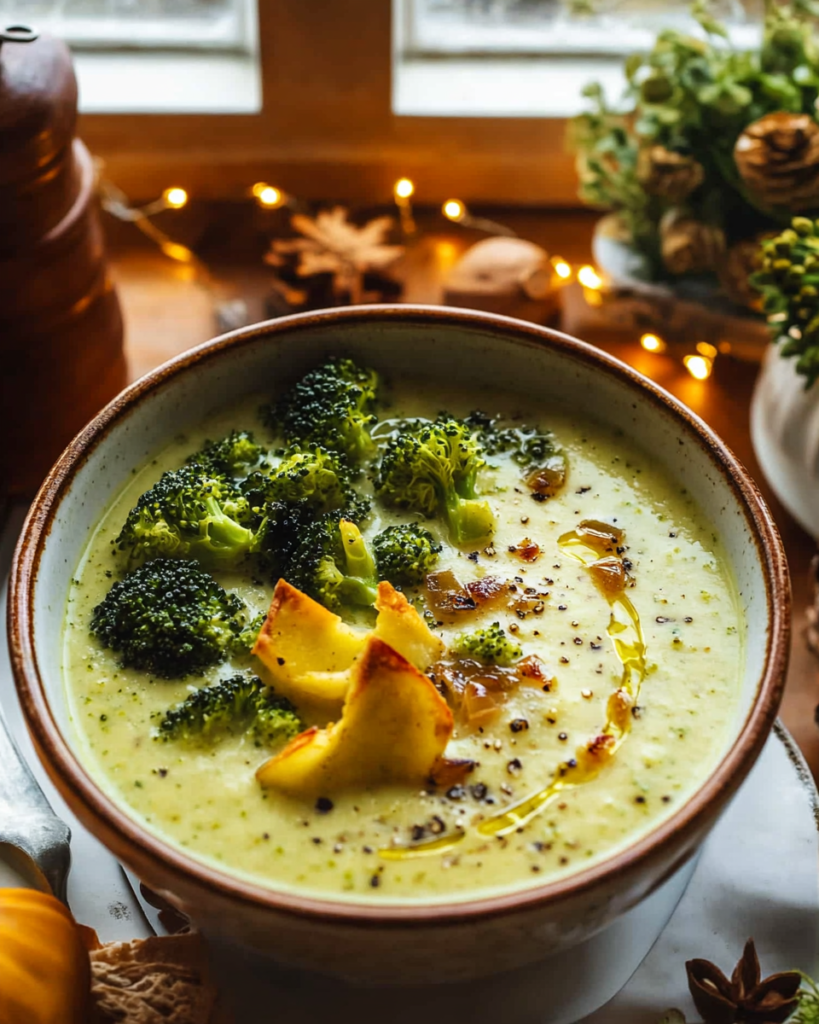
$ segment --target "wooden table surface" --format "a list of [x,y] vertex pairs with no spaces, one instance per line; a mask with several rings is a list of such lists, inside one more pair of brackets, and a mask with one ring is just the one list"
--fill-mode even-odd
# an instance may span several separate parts
[[[242,297],[247,303],[251,320],[264,319],[264,298],[269,289],[269,275],[260,258],[266,232],[279,231],[281,222],[253,222],[252,230],[234,229],[235,219],[223,214],[221,228],[212,224],[201,235],[193,229],[195,211],[186,211],[191,220],[176,222],[181,241],[194,242],[213,275],[208,288],[202,286],[189,267],[170,261],[132,230],[118,224],[111,229],[112,263],[126,322],[126,345],[132,379],[159,363],[217,333],[214,321],[214,301]],[[815,776],[819,777],[819,730],[813,720],[818,697],[817,666],[804,641],[805,610],[811,599],[809,564],[816,546],[770,492],[753,455],[748,426],[750,402],[758,367],[725,357],[718,358],[709,381],[695,381],[676,358],[644,352],[634,331],[618,333],[590,325],[583,300],[577,291],[568,293],[561,329],[598,345],[658,382],[695,411],[720,435],[755,477],[779,525],[791,568],[794,604],[794,629],[787,686],[781,715],[802,749]],[[440,303],[442,275],[468,246],[482,236],[449,224],[431,212],[418,218],[423,230],[407,252],[403,266],[404,302]],[[561,212],[509,210],[490,213],[523,236],[576,264],[591,262],[591,238],[596,215],[579,211]],[[163,222],[170,231],[173,223]]]

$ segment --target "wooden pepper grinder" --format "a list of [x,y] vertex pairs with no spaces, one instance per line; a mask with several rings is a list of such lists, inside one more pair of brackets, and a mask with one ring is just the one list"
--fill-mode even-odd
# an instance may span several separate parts
[[96,203],[94,163],[86,147],[74,136],[77,113],[77,85],[68,48],[58,40],[16,25],[0,32],[0,495],[31,496],[68,440],[127,383],[120,306],[107,271],[99,211]]

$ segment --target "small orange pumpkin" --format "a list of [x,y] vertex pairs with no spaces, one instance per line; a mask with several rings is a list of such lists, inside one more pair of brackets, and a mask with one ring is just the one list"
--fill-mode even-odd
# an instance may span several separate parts
[[90,967],[88,953],[79,928],[66,907],[53,896],[27,889],[0,889],[0,1024],[83,1024],[87,1021],[90,989]]

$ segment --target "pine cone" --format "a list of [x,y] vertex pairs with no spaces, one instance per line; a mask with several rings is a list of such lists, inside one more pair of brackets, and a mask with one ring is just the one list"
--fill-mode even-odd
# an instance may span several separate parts
[[764,206],[784,208],[796,212],[819,207],[819,126],[810,115],[777,112],[765,116],[749,125],[739,137],[734,148],[734,158],[740,174],[753,197]]
[[725,247],[724,233],[718,228],[697,220],[683,210],[672,209],[665,214],[660,223],[661,253],[666,269],[672,274],[701,273],[714,269]]
[[665,198],[674,203],[679,203],[691,193],[703,182],[705,175],[702,165],[692,157],[672,151],[661,145],[642,148],[638,156],[637,173],[638,180],[649,194]]
[[717,276],[723,289],[730,299],[738,304],[757,311],[762,309],[760,292],[749,283],[748,276],[762,268],[762,252],[761,243],[766,238],[771,237],[769,233],[749,239],[744,239],[733,244],[728,250],[724,258],[717,263]]

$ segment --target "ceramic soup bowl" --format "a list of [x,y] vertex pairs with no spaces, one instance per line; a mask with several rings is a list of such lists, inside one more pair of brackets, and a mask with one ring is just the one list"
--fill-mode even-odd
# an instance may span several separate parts
[[[773,521],[748,474],[719,439],[692,413],[647,379],[589,345],[542,327],[481,313],[440,308],[371,306],[292,316],[243,329],[189,351],[146,376],[121,394],[73,441],[53,469],[32,506],[15,558],[10,605],[12,663],[28,726],[48,772],[79,819],[137,875],[217,939],[229,939],[286,963],[370,984],[457,981],[538,962],[555,978],[549,1020],[575,1019],[609,998],[637,966],[670,916],[693,868],[698,849],[759,754],[778,710],[786,669],[789,633],[789,587],[785,557]],[[584,411],[648,449],[682,487],[687,487],[721,538],[740,593],[747,638],[747,657],[731,742],[713,772],[672,816],[603,862],[559,880],[504,894],[426,905],[357,904],[282,892],[237,878],[195,858],[152,833],[100,789],[77,757],[61,672],[61,631],[70,579],[93,525],[132,471],[165,442],[203,419],[209,412],[246,395],[285,386],[329,354],[342,351],[392,376],[410,375],[496,386],[534,399],[546,409],[553,403]]]

